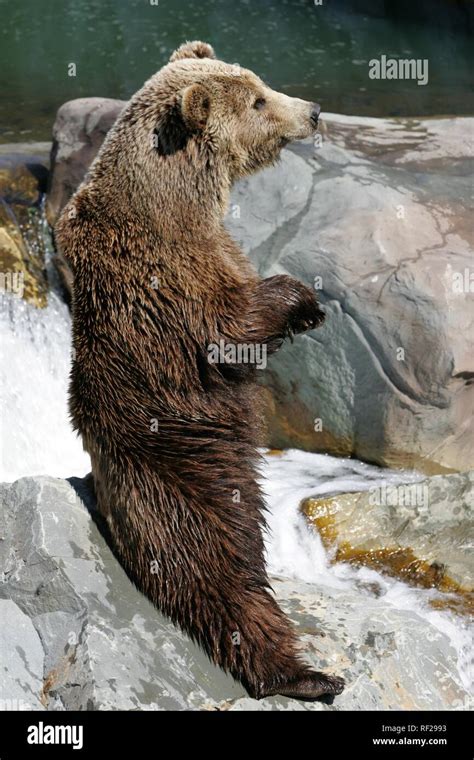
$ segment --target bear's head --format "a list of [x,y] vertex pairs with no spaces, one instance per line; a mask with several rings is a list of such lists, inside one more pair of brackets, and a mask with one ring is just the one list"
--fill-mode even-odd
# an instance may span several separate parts
[[147,131],[150,146],[158,156],[166,158],[187,150],[190,144],[202,151],[207,151],[226,166],[231,181],[271,164],[277,159],[283,146],[290,141],[309,137],[316,131],[320,110],[319,105],[274,91],[252,72],[235,64],[230,64],[217,60],[211,45],[196,41],[186,43],[174,52],[168,64],[150,79],[132,100],[127,121],[137,123]]

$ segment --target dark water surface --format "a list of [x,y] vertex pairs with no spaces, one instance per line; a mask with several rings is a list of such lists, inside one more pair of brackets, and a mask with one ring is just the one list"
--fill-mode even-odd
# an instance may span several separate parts
[[[181,0],[143,0],[0,0],[0,142],[49,139],[56,109],[66,100],[86,96],[129,97],[151,74],[165,63],[171,51],[186,39],[201,39],[211,42],[221,58],[253,69],[274,87],[292,95],[321,102],[323,110],[362,115],[414,115],[473,114],[474,110],[472,91],[472,31],[473,3],[444,0],[353,1],[327,0],[316,6],[313,0],[203,0],[192,2]],[[388,57],[429,59],[429,82],[424,87],[411,80],[371,80],[368,75],[370,58]],[[67,76],[69,63],[76,63],[77,77]]]

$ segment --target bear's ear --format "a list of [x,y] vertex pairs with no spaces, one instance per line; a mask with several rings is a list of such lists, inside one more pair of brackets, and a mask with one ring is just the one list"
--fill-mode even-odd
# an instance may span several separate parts
[[189,86],[182,92],[180,101],[176,101],[166,112],[155,129],[155,147],[160,155],[171,155],[185,148],[191,135],[200,131],[205,127],[210,112],[211,102],[210,94],[205,87],[199,84],[194,84]]
[[164,156],[171,155],[186,148],[190,133],[184,121],[179,104],[175,103],[165,114],[161,119],[154,131],[154,136],[155,146],[159,154]]
[[195,59],[214,58],[216,57],[213,49],[211,45],[207,43],[199,41],[194,41],[190,42],[186,42],[179,47],[170,57],[170,62],[174,62],[179,60],[197,58]]
[[211,98],[209,92],[203,85],[197,83],[189,86],[183,91],[181,98],[181,111],[185,124],[193,131],[199,131],[203,129],[207,122],[211,106]]

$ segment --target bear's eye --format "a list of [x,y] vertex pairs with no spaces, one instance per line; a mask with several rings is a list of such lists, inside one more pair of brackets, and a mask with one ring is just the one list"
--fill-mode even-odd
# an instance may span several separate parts
[[266,101],[265,99],[260,97],[255,100],[253,107],[257,110],[261,110],[265,107],[266,103]]

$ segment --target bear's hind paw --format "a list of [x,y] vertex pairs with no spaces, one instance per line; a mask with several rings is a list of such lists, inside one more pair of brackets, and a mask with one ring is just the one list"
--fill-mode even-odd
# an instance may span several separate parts
[[264,690],[263,696],[268,696],[279,695],[304,701],[323,701],[331,704],[334,697],[342,693],[345,685],[344,679],[333,675],[329,675],[321,672],[310,671],[277,685],[268,691]]

